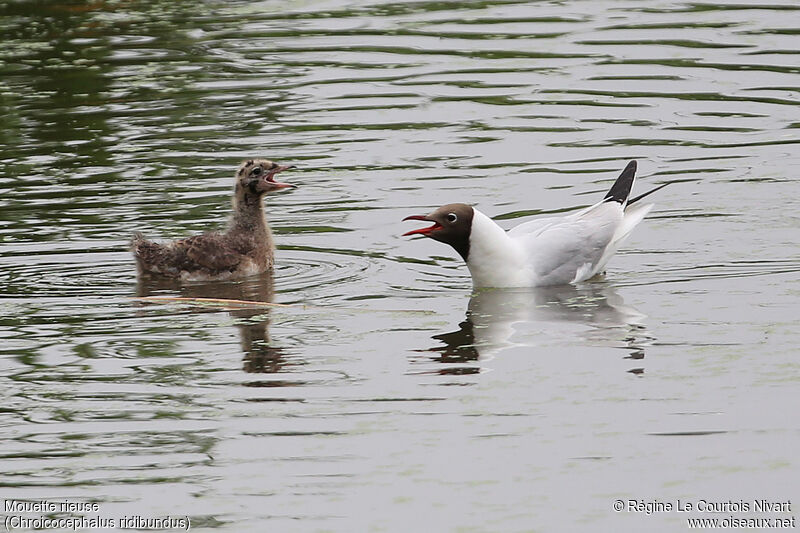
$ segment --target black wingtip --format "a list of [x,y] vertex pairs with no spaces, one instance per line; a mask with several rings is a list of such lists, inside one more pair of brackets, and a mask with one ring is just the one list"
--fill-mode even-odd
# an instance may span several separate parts
[[631,205],[656,192],[660,190],[674,182],[666,182],[634,198],[628,200],[627,205]]
[[637,167],[636,160],[631,160],[617,179],[604,199],[604,201],[613,201],[621,204],[625,202],[629,195],[633,184]]

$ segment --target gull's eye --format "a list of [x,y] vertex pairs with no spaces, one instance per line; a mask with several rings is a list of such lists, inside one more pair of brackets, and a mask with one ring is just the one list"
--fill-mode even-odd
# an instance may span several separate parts
[[262,168],[260,167],[256,167],[251,171],[251,175],[254,176],[258,176],[262,174]]
[[453,223],[457,221],[458,219],[457,215],[454,213],[449,213],[446,218],[448,222]]

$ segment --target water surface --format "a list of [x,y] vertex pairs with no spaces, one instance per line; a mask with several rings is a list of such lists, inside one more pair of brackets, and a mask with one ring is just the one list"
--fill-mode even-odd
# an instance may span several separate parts
[[[99,501],[102,516],[190,516],[193,529],[239,531],[673,531],[687,527],[680,513],[614,513],[614,499],[735,501],[762,498],[800,502],[797,483],[798,305],[800,184],[797,23],[800,10],[794,3],[695,2],[347,1],[186,2],[152,0],[132,3],[13,3],[0,7],[0,148],[0,336],[2,498]],[[639,160],[639,191],[669,181],[677,182],[656,194],[656,208],[610,265],[607,277],[578,287],[473,293],[467,271],[453,252],[437,242],[399,237],[410,228],[399,220],[456,200],[474,204],[507,228],[539,214],[571,211],[599,200],[629,159]],[[269,197],[267,211],[279,245],[276,274],[237,282],[183,285],[138,280],[126,243],[135,229],[157,238],[175,238],[221,226],[228,216],[233,171],[240,160],[259,155],[299,167],[284,176],[299,188]],[[244,299],[291,305],[249,308],[142,302],[147,295]]]

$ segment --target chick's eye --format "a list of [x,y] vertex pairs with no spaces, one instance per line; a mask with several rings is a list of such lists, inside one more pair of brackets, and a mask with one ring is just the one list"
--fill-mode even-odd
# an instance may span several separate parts
[[446,218],[447,218],[448,222],[455,223],[458,219],[457,215],[454,213],[449,213]]
[[257,176],[261,175],[262,171],[262,169],[261,167],[257,167],[253,169],[251,173],[252,176]]

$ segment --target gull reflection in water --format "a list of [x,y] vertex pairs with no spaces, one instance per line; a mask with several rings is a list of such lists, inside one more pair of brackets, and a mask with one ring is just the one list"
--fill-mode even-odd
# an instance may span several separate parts
[[[589,326],[578,334],[589,344],[600,344],[625,347],[628,359],[641,360],[645,355],[645,348],[654,341],[644,325],[645,316],[624,303],[622,297],[608,284],[601,280],[575,286],[562,286],[521,289],[479,289],[470,298],[465,321],[461,322],[458,330],[432,336],[445,345],[427,349],[426,354],[435,353],[434,361],[449,365],[437,372],[443,374],[468,374],[480,372],[480,366],[468,364],[480,360],[489,360],[505,348],[529,344],[513,340],[525,324],[561,322]],[[642,374],[643,368],[632,368],[629,372]]]
[[[178,281],[144,275],[139,277],[137,287],[137,296],[175,296],[191,298],[210,298],[272,303],[274,298],[274,286],[272,276],[269,272],[241,280],[231,281],[200,282],[182,283]],[[236,327],[239,329],[244,371],[254,373],[278,373],[287,363],[282,349],[271,345],[269,331],[270,317],[269,308],[252,308],[231,306],[227,309],[230,315],[235,318]],[[198,307],[191,308],[191,312],[219,312],[219,307]]]

